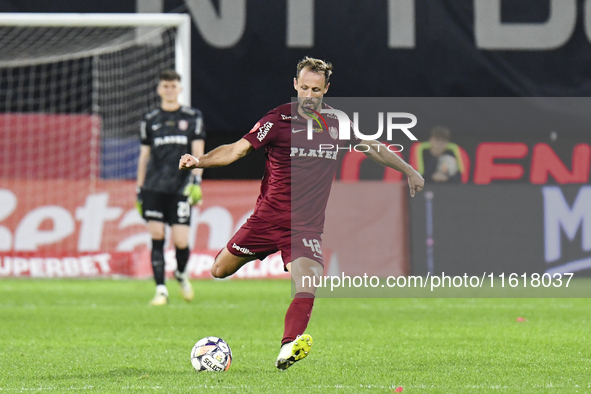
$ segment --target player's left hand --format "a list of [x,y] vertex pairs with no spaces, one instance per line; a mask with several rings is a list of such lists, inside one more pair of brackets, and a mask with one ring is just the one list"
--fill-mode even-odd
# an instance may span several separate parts
[[137,212],[138,210],[139,215],[143,217],[143,200],[141,187],[137,187],[136,190],[136,201],[135,205]]
[[413,170],[413,171],[408,177],[408,182],[410,190],[410,193],[411,197],[414,197],[416,192],[420,192],[423,188],[424,186],[424,180],[420,173],[415,170]]
[[183,195],[187,196],[187,200],[190,205],[202,204],[203,200],[202,192],[200,184],[200,178],[198,181],[196,178],[196,181],[187,185],[184,190]]

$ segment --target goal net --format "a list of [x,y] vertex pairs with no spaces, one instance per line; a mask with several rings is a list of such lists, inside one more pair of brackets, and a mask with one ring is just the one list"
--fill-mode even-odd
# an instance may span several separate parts
[[89,254],[107,251],[118,252],[130,251],[150,239],[132,230],[143,223],[133,211],[134,183],[139,145],[138,131],[143,114],[159,105],[156,89],[159,72],[164,69],[175,69],[182,75],[183,95],[180,102],[190,105],[190,18],[185,14],[18,14],[0,14],[0,252],[51,254]]

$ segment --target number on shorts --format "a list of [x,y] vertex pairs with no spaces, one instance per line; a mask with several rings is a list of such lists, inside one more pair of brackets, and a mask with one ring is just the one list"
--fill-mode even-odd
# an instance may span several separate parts
[[177,216],[180,218],[185,218],[189,216],[190,214],[190,206],[188,202],[184,201],[179,201],[177,205],[178,207],[177,212]]
[[321,247],[319,242],[317,239],[313,239],[309,240],[309,241],[304,238],[305,239],[302,239],[304,246],[311,248],[312,251],[319,254],[322,254]]

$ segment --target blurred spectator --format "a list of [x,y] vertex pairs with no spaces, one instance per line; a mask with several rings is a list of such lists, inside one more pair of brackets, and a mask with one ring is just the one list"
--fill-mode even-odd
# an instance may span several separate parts
[[438,125],[431,130],[431,136],[428,142],[421,143],[421,154],[419,157],[423,165],[419,166],[419,170],[425,179],[437,182],[461,182],[461,175],[459,165],[460,154],[458,146],[450,141],[451,137],[451,133],[449,129]]

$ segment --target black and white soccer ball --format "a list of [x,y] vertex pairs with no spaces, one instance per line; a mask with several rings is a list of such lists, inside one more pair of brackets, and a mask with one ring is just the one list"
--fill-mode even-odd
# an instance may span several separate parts
[[191,354],[191,362],[196,371],[208,371],[223,372],[229,370],[232,360],[232,354],[229,345],[222,339],[217,337],[209,336],[198,341],[193,348]]

